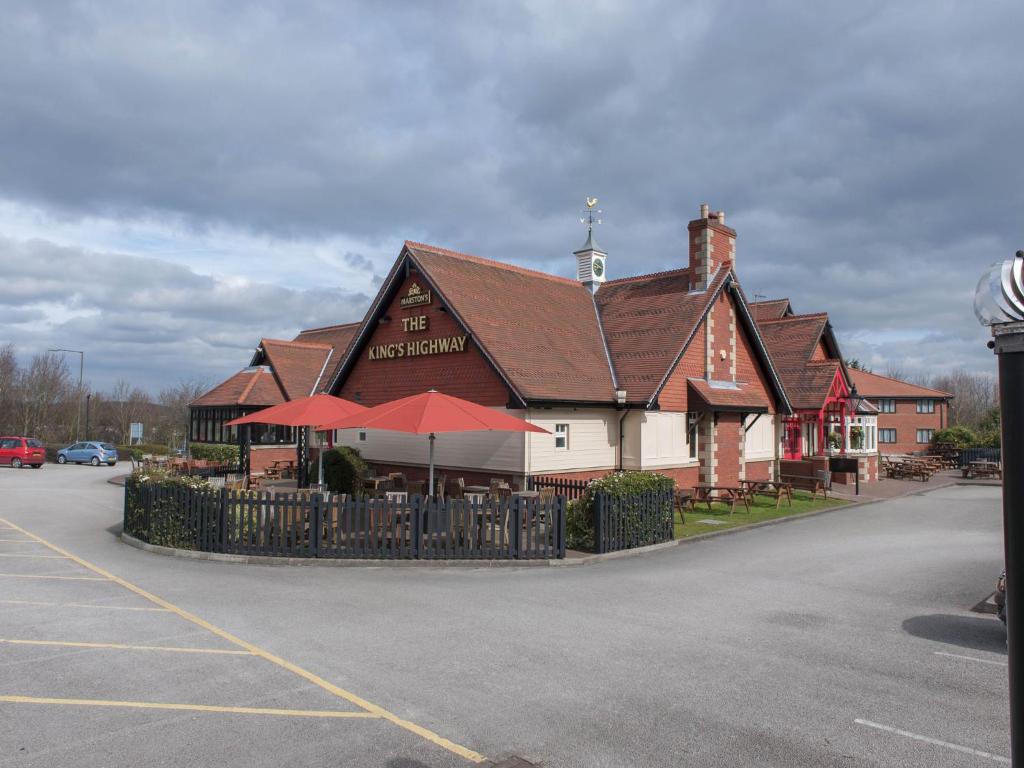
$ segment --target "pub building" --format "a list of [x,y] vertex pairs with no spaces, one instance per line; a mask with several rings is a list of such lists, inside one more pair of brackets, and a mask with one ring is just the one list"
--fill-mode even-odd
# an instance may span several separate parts
[[[406,242],[361,323],[304,331],[291,341],[263,339],[248,367],[194,402],[192,440],[239,439],[239,434],[216,429],[219,422],[235,415],[316,392],[329,393],[370,406],[433,389],[516,415],[546,429],[548,433],[483,432],[439,434],[434,447],[438,472],[474,483],[498,477],[522,485],[530,475],[590,480],[620,469],[661,471],[685,487],[701,482],[734,486],[740,480],[776,477],[782,463],[867,448],[855,419],[873,419],[868,405],[854,403],[849,376],[825,315],[795,316],[787,301],[748,304],[736,273],[736,232],[725,224],[725,215],[702,205],[699,217],[688,224],[688,258],[673,270],[608,280],[609,255],[596,246],[591,227],[585,245],[575,252],[575,280],[414,242]],[[427,476],[427,445],[420,436],[372,430],[342,430],[332,434],[333,443],[354,446],[379,472],[402,471],[412,480]],[[269,430],[252,437],[251,469],[256,472],[281,450],[296,455],[286,432]]]

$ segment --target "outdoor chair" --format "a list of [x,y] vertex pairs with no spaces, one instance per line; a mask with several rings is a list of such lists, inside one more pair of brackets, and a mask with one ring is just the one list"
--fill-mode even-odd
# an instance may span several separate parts
[[450,497],[454,499],[460,499],[464,498],[465,482],[463,477],[456,477],[453,481],[452,487],[450,491]]
[[445,497],[446,484],[447,478],[443,474],[435,478],[434,496],[438,499],[444,499]]

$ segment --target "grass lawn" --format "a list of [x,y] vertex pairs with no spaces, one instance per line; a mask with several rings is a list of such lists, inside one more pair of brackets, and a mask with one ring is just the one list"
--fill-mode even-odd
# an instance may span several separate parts
[[[675,513],[674,538],[684,538],[711,531],[745,526],[750,524],[794,515],[829,507],[839,506],[849,502],[836,499],[811,498],[809,493],[794,490],[792,507],[783,499],[780,507],[776,511],[774,499],[756,495],[748,513],[744,506],[737,505],[735,513],[730,515],[728,506],[724,504],[712,503],[712,512],[708,514],[707,506],[702,504],[693,511],[687,511],[685,524],[681,522],[679,512]],[[700,522],[713,519],[714,523]]]

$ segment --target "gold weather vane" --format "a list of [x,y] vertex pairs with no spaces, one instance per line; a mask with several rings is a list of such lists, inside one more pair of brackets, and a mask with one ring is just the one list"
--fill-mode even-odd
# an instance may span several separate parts
[[598,200],[596,197],[592,198],[588,196],[585,198],[586,210],[582,212],[583,216],[580,219],[580,223],[588,225],[588,234],[592,232],[594,224],[602,224],[601,216],[602,212],[599,208],[595,210]]

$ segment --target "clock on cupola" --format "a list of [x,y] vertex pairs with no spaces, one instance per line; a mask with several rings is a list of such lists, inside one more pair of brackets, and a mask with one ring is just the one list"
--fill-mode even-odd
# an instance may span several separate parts
[[595,224],[601,224],[600,210],[595,210],[597,199],[588,197],[586,201],[587,207],[581,222],[588,226],[588,234],[586,243],[578,250],[574,252],[577,262],[577,279],[585,285],[592,293],[596,293],[601,283],[606,281],[606,264],[607,254],[598,247],[593,237],[593,228]]

